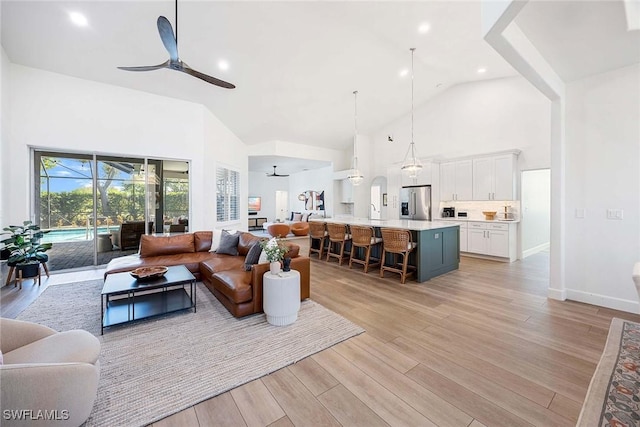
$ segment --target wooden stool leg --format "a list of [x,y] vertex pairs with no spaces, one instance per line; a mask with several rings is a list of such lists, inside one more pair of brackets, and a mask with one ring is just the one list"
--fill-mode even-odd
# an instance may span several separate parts
[[11,279],[15,271],[15,267],[11,266],[6,281],[5,286],[9,285],[11,283]]
[[45,271],[47,277],[50,277],[50,275],[48,267],[46,262],[45,262],[41,263],[41,264]]
[[23,279],[22,274],[22,270],[18,270],[17,273],[18,274],[17,285],[19,285],[19,289],[22,290],[22,281]]

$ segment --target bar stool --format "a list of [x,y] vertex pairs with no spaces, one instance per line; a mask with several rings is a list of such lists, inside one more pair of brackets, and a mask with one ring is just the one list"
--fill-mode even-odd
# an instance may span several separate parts
[[[381,238],[375,236],[373,227],[351,225],[350,230],[352,237],[352,248],[349,263],[349,268],[352,268],[352,263],[362,264],[364,267],[364,273],[367,273],[369,267],[374,267],[380,265],[380,259],[372,259],[376,262],[370,263],[371,257],[371,249],[382,242]],[[356,257],[357,248],[361,248],[364,249],[364,256],[362,260]]]
[[[326,222],[312,221],[308,223],[309,225],[309,233],[310,239],[309,254],[310,257],[312,253],[318,253],[318,259],[322,259],[324,252],[328,249],[325,243],[327,239],[328,233],[326,229]],[[314,248],[314,242],[318,246]]]
[[[351,236],[347,230],[347,225],[343,224],[327,223],[327,228],[329,239],[329,244],[326,261],[329,261],[331,257],[339,258],[338,259],[341,266],[345,255],[345,246],[347,242],[351,240]],[[332,251],[335,247],[336,252]]]
[[[408,268],[415,270],[415,267],[408,265],[409,254],[415,249],[416,243],[412,242],[411,232],[408,230],[382,228],[381,232],[383,244],[383,249],[381,259],[380,277],[384,277],[384,270],[400,273],[401,283],[405,284],[407,273]],[[387,253],[393,254],[394,265],[390,266],[384,265],[385,257]],[[396,261],[398,255],[402,255],[403,259],[401,264],[397,262]],[[397,268],[400,264],[402,268]]]

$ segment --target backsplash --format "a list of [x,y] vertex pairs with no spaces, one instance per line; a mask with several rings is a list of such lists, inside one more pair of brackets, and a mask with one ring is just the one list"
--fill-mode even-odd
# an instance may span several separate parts
[[504,209],[505,205],[510,207],[508,211],[512,216],[516,220],[520,219],[521,207],[520,201],[448,201],[446,202],[441,202],[438,211],[431,214],[435,218],[441,218],[443,209],[445,207],[455,207],[456,217],[457,218],[459,212],[467,212],[467,219],[472,220],[484,220],[485,216],[481,213],[484,211],[493,211],[497,212],[496,219],[504,219]]

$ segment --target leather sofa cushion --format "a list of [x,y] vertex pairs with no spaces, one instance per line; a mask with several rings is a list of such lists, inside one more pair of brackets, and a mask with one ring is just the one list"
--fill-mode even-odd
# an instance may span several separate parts
[[200,270],[199,266],[201,262],[211,258],[212,253],[206,252],[199,252],[195,253],[190,253],[171,255],[167,255],[142,258],[137,254],[116,258],[110,261],[104,275],[120,272],[127,272],[135,269],[139,267],[154,266],[169,266],[184,265],[191,272],[198,277]]
[[235,269],[244,271],[244,267],[245,257],[220,254],[214,253],[210,253],[206,260],[203,260],[200,264],[200,272],[204,277],[209,278],[215,273],[222,271],[231,270]]
[[183,234],[172,236],[155,236],[141,235],[140,252],[140,257],[143,258],[162,255],[170,255],[194,252],[194,235],[190,233],[191,234]]
[[212,243],[213,237],[213,233],[210,231],[198,231],[194,233],[194,246],[195,252],[206,252],[210,250]]
[[248,253],[252,245],[256,242],[262,239],[250,233],[246,232],[240,232],[239,240],[237,250],[238,248],[238,254],[245,257]]
[[232,301],[237,304],[249,301],[253,299],[253,293],[251,281],[252,277],[252,273],[246,271],[242,270],[228,270],[219,272],[214,274],[211,279],[213,284],[216,289]]

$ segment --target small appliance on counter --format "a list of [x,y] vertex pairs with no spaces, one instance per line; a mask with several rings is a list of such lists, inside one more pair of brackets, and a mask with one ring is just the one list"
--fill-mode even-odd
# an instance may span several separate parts
[[465,211],[459,211],[457,215],[458,218],[466,218],[464,219],[468,218],[468,213]]
[[445,218],[454,218],[455,216],[455,207],[445,207],[443,208],[442,217]]

